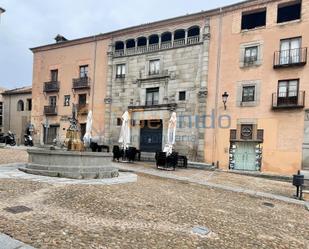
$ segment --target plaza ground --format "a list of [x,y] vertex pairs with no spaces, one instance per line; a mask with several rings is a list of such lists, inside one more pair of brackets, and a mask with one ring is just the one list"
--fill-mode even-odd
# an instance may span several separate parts
[[[305,210],[303,206],[264,198],[259,198],[244,194],[212,188],[188,182],[161,178],[143,174],[138,174],[138,180],[134,183],[107,186],[103,185],[72,185],[45,183],[21,179],[0,179],[0,233],[4,233],[36,248],[170,248],[305,248],[309,248],[309,212]],[[236,187],[248,184],[249,189],[259,190],[263,189],[272,193],[290,196],[294,190],[289,183],[280,182],[219,172],[180,169],[175,172],[166,172],[177,176],[207,180]],[[25,162],[27,158],[26,152],[22,149],[0,149],[0,164],[16,162]],[[192,228],[196,226],[206,226],[212,231],[208,236],[203,237],[192,233]],[[31,211],[18,214],[7,212],[5,208],[18,205],[27,206]],[[142,168],[152,167],[138,164],[134,167]],[[277,183],[273,191],[270,187]],[[266,205],[270,203],[274,206]]]

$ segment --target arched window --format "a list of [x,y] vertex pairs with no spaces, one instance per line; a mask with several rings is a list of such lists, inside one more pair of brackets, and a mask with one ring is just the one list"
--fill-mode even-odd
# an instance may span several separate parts
[[126,47],[127,49],[134,48],[135,48],[135,40],[134,39],[130,39],[126,41]]
[[185,30],[181,29],[180,30],[176,30],[174,34],[174,40],[185,39]]
[[161,42],[171,42],[172,40],[172,33],[170,32],[166,32],[162,34],[161,37]]
[[17,111],[24,111],[24,104],[23,100],[19,100],[17,104]]
[[158,44],[159,42],[159,36],[155,34],[150,36],[149,37],[149,43],[150,45],[154,44]]
[[194,27],[190,27],[188,30],[188,37],[199,36],[200,34],[200,27],[198,26],[192,26]]
[[115,50],[123,50],[124,48],[124,42],[120,41],[117,41],[115,44]]
[[147,44],[147,38],[145,37],[139,37],[137,40],[137,46],[139,47],[148,45]]

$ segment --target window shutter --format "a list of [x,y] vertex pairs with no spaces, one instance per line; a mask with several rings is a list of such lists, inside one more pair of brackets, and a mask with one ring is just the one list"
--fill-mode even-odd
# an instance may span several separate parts
[[230,140],[236,140],[237,138],[237,130],[235,129],[231,129],[230,132]]
[[257,140],[259,140],[263,142],[264,138],[264,130],[262,129],[258,129],[257,132]]

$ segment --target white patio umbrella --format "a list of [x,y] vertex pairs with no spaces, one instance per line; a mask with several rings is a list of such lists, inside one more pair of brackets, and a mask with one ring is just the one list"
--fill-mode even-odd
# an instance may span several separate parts
[[92,136],[91,138],[92,122],[93,122],[92,117],[92,111],[89,111],[87,118],[86,128],[86,132],[83,138],[84,144],[87,147],[91,146],[90,145],[91,140]]
[[176,112],[173,112],[169,121],[168,127],[167,138],[167,144],[165,146],[163,151],[167,153],[167,155],[169,155],[171,154],[173,149],[173,146],[175,143],[176,129],[177,123],[177,119]]
[[130,116],[127,110],[123,115],[122,118],[122,125],[119,139],[119,143],[121,144],[123,149],[127,149],[129,147],[130,141],[130,126],[129,124],[130,120]]

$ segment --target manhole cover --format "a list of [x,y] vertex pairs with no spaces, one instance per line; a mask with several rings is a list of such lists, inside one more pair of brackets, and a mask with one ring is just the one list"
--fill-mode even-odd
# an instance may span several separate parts
[[15,214],[26,212],[28,212],[32,211],[32,209],[25,206],[15,206],[11,207],[8,207],[4,209],[5,211]]
[[210,230],[206,227],[194,227],[192,230],[193,233],[204,236],[208,235],[210,232]]
[[275,205],[271,203],[267,202],[264,202],[263,205],[269,207],[273,208]]

